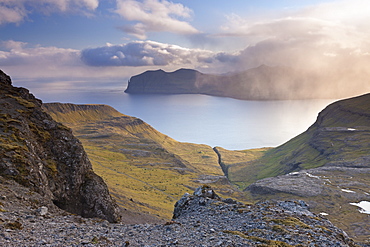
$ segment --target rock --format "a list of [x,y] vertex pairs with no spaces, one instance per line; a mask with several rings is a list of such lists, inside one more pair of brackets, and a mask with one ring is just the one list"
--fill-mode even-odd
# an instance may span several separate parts
[[199,187],[194,191],[194,195],[200,197],[215,199],[219,200],[220,198],[213,190],[210,186],[208,186],[204,185],[204,186]]
[[[244,247],[261,246],[322,246],[355,247],[355,243],[347,237],[343,231],[335,227],[328,221],[309,212],[307,204],[303,201],[281,201],[274,203],[268,201],[245,205],[241,203],[231,204],[212,198],[186,194],[181,198],[177,204],[182,206],[182,210],[179,214],[177,220],[163,224],[147,224],[129,225],[120,223],[112,224],[106,221],[100,222],[95,219],[84,219],[81,223],[75,215],[56,214],[51,211],[47,214],[51,217],[22,218],[23,229],[7,229],[0,234],[0,246],[38,246],[42,245],[63,246],[190,246],[233,246]],[[14,211],[4,212],[1,217],[5,221],[13,221],[19,209],[14,207]],[[206,205],[198,204],[202,199]]]
[[48,212],[48,208],[44,206],[40,207],[40,208],[36,210],[37,214],[41,216],[45,216]]
[[248,186],[246,190],[251,192],[253,194],[270,194],[281,193],[281,192],[295,195],[305,197],[311,197],[320,195],[325,185],[325,181],[321,179],[312,176],[308,176],[305,171],[279,176],[262,179]]
[[0,71],[0,139],[5,140],[5,144],[0,147],[0,175],[7,179],[11,179],[48,199],[60,208],[69,212],[81,215],[85,217],[97,217],[109,220],[111,222],[117,222],[120,218],[118,206],[109,194],[107,186],[102,179],[93,172],[91,164],[79,140],[73,136],[72,131],[61,124],[54,121],[42,108],[42,102],[34,97],[27,89],[13,87],[9,76]]

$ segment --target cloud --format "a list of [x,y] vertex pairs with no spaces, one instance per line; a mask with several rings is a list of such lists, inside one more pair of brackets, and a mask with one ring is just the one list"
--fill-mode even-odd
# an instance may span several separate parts
[[14,41],[13,40],[0,42],[0,68],[13,76],[28,78],[42,78],[49,77],[72,76],[78,76],[88,72],[84,69],[85,65],[80,61],[80,51],[78,50],[53,47],[29,46],[27,43]]
[[18,24],[28,18],[29,14],[35,12],[39,12],[47,15],[52,13],[59,12],[78,12],[87,13],[93,11],[97,8],[99,4],[99,0],[76,0],[72,1],[68,0],[36,0],[38,1],[30,0],[0,0],[0,24],[14,23]]
[[41,66],[45,66],[45,69],[49,67],[55,67],[61,65],[69,64],[73,66],[77,65],[79,58],[79,51],[72,49],[66,49],[54,47],[27,47],[27,43],[14,41],[10,40],[11,41],[4,41],[0,43],[0,47],[6,48],[0,51],[0,66],[16,66],[20,65],[31,64]]
[[20,23],[27,15],[27,14],[24,8],[16,6],[11,7],[3,5],[0,1],[0,24],[9,23]]
[[347,64],[353,64],[363,67],[369,62],[370,44],[370,18],[368,14],[370,10],[370,2],[361,0],[338,1],[307,7],[303,9],[286,11],[274,16],[264,16],[257,19],[243,18],[234,14],[228,16],[227,22],[221,27],[222,31],[218,36],[227,37],[237,37],[245,41],[247,47],[239,53],[238,59],[233,60],[240,69],[257,66],[261,64],[276,65],[283,65],[314,70],[339,69]]
[[197,64],[201,61],[203,61],[214,56],[213,52],[205,50],[184,48],[179,46],[150,41],[136,41],[121,45],[107,45],[102,47],[86,49],[82,51],[81,56],[82,60],[89,66],[166,66],[170,65],[185,66],[193,66]]
[[182,19],[188,19],[191,17],[192,11],[188,8],[178,3],[174,3],[164,0],[145,0],[142,2],[134,0],[117,0],[117,8],[115,12],[125,19],[134,22],[134,24],[120,27],[119,29],[139,39],[146,39],[148,32],[169,32],[186,35],[199,33],[199,31]]

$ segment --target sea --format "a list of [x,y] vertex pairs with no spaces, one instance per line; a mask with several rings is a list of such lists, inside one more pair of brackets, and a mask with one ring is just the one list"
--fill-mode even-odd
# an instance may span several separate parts
[[241,150],[266,147],[276,147],[286,142],[304,131],[316,121],[317,114],[336,99],[296,100],[264,101],[255,101],[239,100],[230,98],[191,94],[161,95],[139,94],[127,94],[122,90],[103,90],[99,91],[69,90],[50,91],[46,90],[30,89],[33,94],[45,102],[56,102],[82,104],[107,104],[124,114],[136,117],[141,119],[162,133],[178,141],[222,147],[231,150]]

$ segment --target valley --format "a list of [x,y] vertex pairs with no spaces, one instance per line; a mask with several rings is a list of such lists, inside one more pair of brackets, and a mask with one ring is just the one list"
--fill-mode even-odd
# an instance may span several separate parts
[[263,200],[292,200],[301,199],[307,202],[315,213],[324,215],[354,238],[365,242],[369,233],[367,229],[368,215],[359,212],[359,208],[350,204],[369,200],[369,172],[367,153],[368,127],[367,108],[363,106],[369,95],[350,100],[336,102],[320,113],[317,121],[307,131],[278,147],[235,151],[227,150],[221,147],[212,148],[205,145],[178,142],[158,132],[150,126],[138,119],[123,115],[103,105],[44,104],[44,108],[55,118],[73,129],[75,135],[82,141],[96,172],[105,179],[113,195],[121,206],[134,212],[136,211],[153,216],[158,219],[167,219],[171,217],[173,205],[185,192],[190,192],[202,184],[210,184],[223,196],[234,198],[242,201],[255,202]]
[[242,192],[236,189],[225,177],[218,163],[218,157],[211,147],[204,145],[178,142],[169,137],[164,135],[139,119],[122,114],[105,105],[80,105],[52,103],[43,105],[44,109],[55,119],[72,128],[73,132],[82,142],[96,173],[103,177],[118,203],[127,210],[149,214],[155,218],[169,220],[172,216],[174,203],[186,192],[190,192],[203,184],[210,184],[223,196],[241,200],[245,200]]
[[[2,84],[0,102],[3,106],[1,114],[1,189],[3,193],[1,205],[3,228],[18,226],[20,231],[4,235],[6,241],[11,236],[18,239],[29,231],[21,231],[24,225],[30,227],[33,222],[41,222],[45,214],[57,217],[60,224],[64,224],[63,215],[77,215],[89,218],[93,217],[122,224],[137,224],[150,223],[161,227],[171,223],[179,206],[187,208],[187,202],[197,198],[199,189],[204,192],[189,209],[191,213],[204,210],[204,221],[212,219],[215,211],[236,217],[232,211],[240,214],[246,212],[253,218],[261,212],[282,217],[281,208],[268,213],[264,201],[268,200],[275,205],[288,205],[295,223],[300,214],[295,205],[311,209],[316,214],[309,217],[310,225],[313,218],[320,225],[329,224],[337,233],[335,239],[342,239],[346,246],[354,246],[351,241],[341,234],[339,228],[345,230],[352,238],[363,246],[368,244],[368,229],[369,215],[357,206],[369,201],[369,122],[370,116],[367,104],[370,94],[336,102],[321,111],[316,121],[307,131],[278,147],[235,151],[205,145],[179,142],[157,131],[140,119],[125,115],[106,105],[82,105],[55,103],[43,104],[25,89],[12,87],[9,77],[2,73],[0,80]],[[284,220],[274,221],[261,217],[257,224],[268,225],[266,231],[277,231]],[[320,227],[310,226],[313,241],[322,241],[319,236],[324,236]],[[287,232],[279,232],[266,242],[279,241],[289,236]],[[249,238],[244,232],[236,234],[257,242],[262,239]],[[207,194],[211,187],[222,198]],[[245,210],[252,205],[262,205],[261,209]],[[220,224],[230,227],[229,223],[220,220]],[[79,223],[86,224],[85,219],[76,219]],[[185,222],[193,222],[184,216]],[[304,211],[307,216],[313,213]],[[255,232],[252,226],[248,231]],[[95,224],[94,218],[89,224]],[[99,228],[106,227],[105,222]],[[206,210],[203,205],[210,205]]]

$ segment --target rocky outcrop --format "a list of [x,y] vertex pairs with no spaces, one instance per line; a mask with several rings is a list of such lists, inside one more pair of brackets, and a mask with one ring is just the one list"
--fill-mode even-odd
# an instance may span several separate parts
[[[294,201],[261,202],[256,204],[245,204],[232,200],[219,198],[210,187],[204,186],[196,189],[193,195],[186,194],[176,203],[174,211],[174,224],[179,224],[181,228],[192,227],[203,234],[201,237],[207,239],[208,246],[222,246],[220,239],[214,236],[220,237],[223,234],[234,236],[232,240],[233,246],[258,246],[263,243],[267,246],[355,246],[355,243],[347,237],[346,233],[336,227],[329,221],[324,218],[309,211],[309,207],[305,202],[300,200]],[[190,241],[196,242],[199,234],[195,234]]]
[[104,181],[92,171],[92,166],[79,140],[74,137],[70,129],[61,124],[56,122],[46,113],[41,108],[42,102],[34,97],[27,89],[13,87],[9,77],[0,70],[0,175],[7,179],[11,179],[52,201],[55,205],[69,212],[81,215],[85,217],[99,217],[114,222],[119,220],[118,208],[111,197]]
[[86,219],[73,215],[62,216],[49,211],[42,212],[43,208],[33,213],[22,207],[13,212],[7,211],[8,199],[1,199],[5,206],[0,206],[5,212],[1,214],[0,229],[0,246],[6,246],[143,246],[203,246],[208,247],[241,246],[245,247],[254,246],[282,246],[286,247],[295,246],[352,247],[359,246],[347,237],[346,233],[335,227],[326,219],[309,211],[308,205],[303,201],[297,200],[293,201],[263,202],[255,204],[244,204],[231,199],[224,199],[217,197],[211,187],[203,186],[197,189],[193,195],[185,194],[174,209],[179,213],[174,219],[163,224],[140,224],[132,225],[119,223],[113,225],[106,222]]

